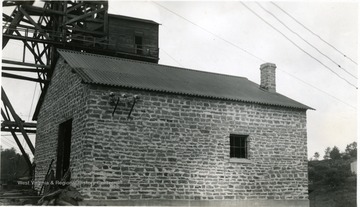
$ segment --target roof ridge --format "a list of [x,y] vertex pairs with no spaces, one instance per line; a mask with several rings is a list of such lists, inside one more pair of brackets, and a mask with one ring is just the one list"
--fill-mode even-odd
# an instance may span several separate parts
[[[104,55],[68,50],[58,50],[72,68],[79,68],[74,70],[78,72],[84,83],[95,84],[102,84],[114,87],[130,87],[145,90],[158,91],[209,97],[213,97],[238,100],[269,105],[275,105],[305,109],[312,109],[301,103],[291,99],[279,93],[272,93],[261,90],[258,84],[247,79],[234,76],[195,70],[139,61]],[[119,67],[124,67],[125,72],[131,76],[117,74],[113,72],[119,72]],[[108,70],[102,70],[105,66]],[[140,77],[143,73],[145,77]]]
[[182,70],[186,70],[190,71],[203,73],[216,75],[230,77],[236,78],[240,78],[248,80],[248,78],[242,76],[238,76],[226,74],[217,73],[215,72],[211,72],[193,69],[187,68],[178,67],[174,66],[166,65],[155,63],[148,62],[130,59],[129,59],[118,57],[104,55],[91,53],[86,52],[82,52],[71,50],[62,49],[58,49],[58,50],[67,51],[73,53],[84,54],[93,56],[98,57],[102,57],[112,59],[119,59],[125,61],[138,63],[142,64],[146,64],[160,66],[166,67],[174,69]]

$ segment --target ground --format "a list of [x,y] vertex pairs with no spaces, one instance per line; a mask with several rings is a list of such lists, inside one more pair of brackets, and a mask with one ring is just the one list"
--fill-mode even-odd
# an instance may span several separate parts
[[333,187],[322,185],[318,185],[313,187],[313,191],[309,194],[310,203],[310,207],[356,207],[356,176],[353,176],[346,178],[345,183],[339,186]]

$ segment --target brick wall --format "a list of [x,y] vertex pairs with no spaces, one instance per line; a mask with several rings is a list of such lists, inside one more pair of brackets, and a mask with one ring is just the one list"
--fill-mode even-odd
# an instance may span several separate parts
[[[39,116],[35,160],[43,166],[36,171],[44,173],[44,166],[51,157],[56,158],[55,150],[58,124],[73,116],[72,158],[73,180],[82,181],[76,186],[87,199],[122,200],[148,199],[169,200],[223,200],[247,199],[262,200],[266,199],[285,200],[307,200],[307,159],[306,114],[305,110],[300,110],[254,104],[150,92],[81,84],[79,79],[60,63]],[[249,135],[249,162],[231,162],[229,158],[229,137],[231,133]],[[109,92],[114,92],[118,97],[122,92],[130,96],[139,95],[141,99],[135,106],[130,119],[126,119],[131,107],[131,102],[121,101],[112,117],[114,106],[109,104]]]

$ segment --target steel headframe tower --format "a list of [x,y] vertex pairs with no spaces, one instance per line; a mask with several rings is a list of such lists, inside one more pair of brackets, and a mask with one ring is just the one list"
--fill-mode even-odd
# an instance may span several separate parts
[[[38,101],[35,112],[32,119],[36,121],[38,112],[41,105],[55,66],[58,55],[55,48],[62,48],[75,50],[96,51],[106,50],[108,43],[108,1],[76,1],[45,1],[41,2],[27,1],[3,1],[3,7],[13,7],[14,9],[11,15],[3,14],[3,49],[6,47],[9,41],[20,41],[23,47],[22,57],[22,61],[17,61],[2,59],[2,77],[36,82],[40,85],[41,91],[41,95]],[[1,111],[3,120],[0,130],[10,132],[22,153],[30,169],[32,169],[32,165],[19,140],[16,133],[21,133],[30,149],[34,155],[35,149],[28,136],[27,133],[36,133],[36,123],[28,123],[23,121],[17,114],[6,94],[4,89],[1,87],[1,93],[3,104]],[[32,60],[27,59],[30,54]],[[18,90],[23,90],[19,86]],[[35,73],[37,78],[33,77]],[[27,75],[23,75],[25,71]]]

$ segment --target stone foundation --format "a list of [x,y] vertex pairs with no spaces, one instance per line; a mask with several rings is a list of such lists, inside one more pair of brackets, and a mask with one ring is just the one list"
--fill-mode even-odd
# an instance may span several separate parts
[[234,201],[230,200],[218,200],[208,201],[200,200],[202,201],[196,200],[135,200],[137,201],[129,200],[125,201],[119,200],[89,200],[79,203],[83,206],[89,205],[94,206],[94,205],[99,206],[171,206],[194,207],[218,207],[222,206],[231,207],[309,207],[309,200],[256,200],[258,201],[252,200],[238,200]]

